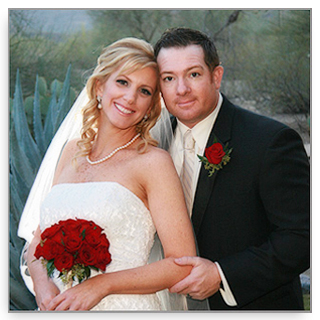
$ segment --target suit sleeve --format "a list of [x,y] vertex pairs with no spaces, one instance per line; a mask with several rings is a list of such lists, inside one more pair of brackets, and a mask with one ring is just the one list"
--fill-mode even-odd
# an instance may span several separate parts
[[241,252],[218,260],[237,302],[240,306],[249,303],[291,281],[310,266],[310,184],[309,163],[300,137],[294,130],[287,128],[282,128],[270,141],[261,164],[259,176],[259,194],[267,217],[270,224],[270,231],[267,241],[256,247],[252,246]]

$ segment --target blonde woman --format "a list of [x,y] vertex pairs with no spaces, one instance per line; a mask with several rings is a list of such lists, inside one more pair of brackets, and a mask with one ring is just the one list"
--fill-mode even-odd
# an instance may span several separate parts
[[[165,151],[156,147],[157,143],[150,135],[150,130],[155,124],[161,111],[157,66],[151,46],[143,40],[127,38],[118,41],[106,48],[99,57],[97,66],[87,83],[88,102],[83,109],[83,122],[80,139],[75,139],[67,143],[64,148],[53,177],[52,188],[42,203],[39,215],[40,222],[27,251],[27,266],[32,279],[33,289],[40,310],[161,310],[165,309],[156,292],[171,287],[190,273],[191,267],[176,265],[173,258],[196,255],[192,227],[186,208],[180,182],[169,154]],[[99,272],[85,281],[66,290],[57,279],[48,277],[43,264],[34,257],[35,249],[40,242],[40,235],[42,231],[59,221],[72,218],[91,220],[104,229],[110,243],[109,249],[112,259],[105,272]],[[147,264],[156,232],[162,244],[165,259]],[[23,233],[25,223],[21,221],[19,233]]]

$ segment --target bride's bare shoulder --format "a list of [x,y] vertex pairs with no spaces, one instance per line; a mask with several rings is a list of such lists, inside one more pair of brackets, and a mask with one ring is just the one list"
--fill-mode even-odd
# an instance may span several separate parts
[[166,151],[160,148],[152,146],[149,146],[147,150],[143,155],[143,163],[148,167],[153,170],[157,169],[164,169],[167,167],[173,167],[173,162],[171,157],[169,153]]

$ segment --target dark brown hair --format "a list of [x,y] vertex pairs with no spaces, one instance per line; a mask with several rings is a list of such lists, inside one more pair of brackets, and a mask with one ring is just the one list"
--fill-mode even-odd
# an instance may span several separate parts
[[219,57],[215,46],[212,40],[205,34],[197,30],[186,28],[172,28],[165,31],[157,42],[154,47],[154,53],[156,58],[162,48],[185,47],[191,45],[197,45],[201,46],[204,52],[204,59],[210,71],[213,71],[220,63]]

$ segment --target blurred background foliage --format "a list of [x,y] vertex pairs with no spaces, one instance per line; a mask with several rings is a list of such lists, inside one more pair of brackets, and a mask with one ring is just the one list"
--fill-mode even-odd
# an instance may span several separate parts
[[[50,14],[50,10],[10,10],[10,93],[12,97],[17,67],[19,68],[24,96],[29,96],[33,90],[33,84],[37,73],[49,83],[56,79],[63,79],[68,65],[72,63],[71,84],[78,93],[84,85],[87,76],[95,65],[97,59],[103,47],[120,38],[128,36],[140,37],[154,44],[163,32],[169,27],[182,26],[195,28],[205,32],[214,39],[225,71],[223,90],[232,98],[244,99],[252,102],[254,107],[275,113],[298,113],[309,114],[310,96],[310,10],[82,10],[83,24],[79,23],[76,28],[71,25],[67,28],[58,30],[45,28],[46,22],[40,19],[39,12],[44,11]],[[61,16],[68,14],[71,22],[76,10],[52,10],[51,14],[56,13],[56,23],[59,24],[59,11]]]
[[[102,48],[120,38],[131,36],[142,38],[154,44],[167,28],[180,26],[198,29],[208,34],[215,42],[225,72],[221,91],[225,93],[233,102],[253,111],[271,116],[291,126],[300,133],[307,147],[310,141],[310,10],[66,10],[21,10],[9,10],[10,82],[9,102],[10,108],[10,148],[9,152],[10,180],[10,310],[33,310],[36,306],[34,298],[26,288],[20,274],[19,265],[20,254],[24,243],[17,235],[18,222],[31,186],[45,151],[60,123],[84,85],[95,65]],[[309,276],[302,283],[308,295],[310,291]],[[306,310],[310,304],[307,300]]]

